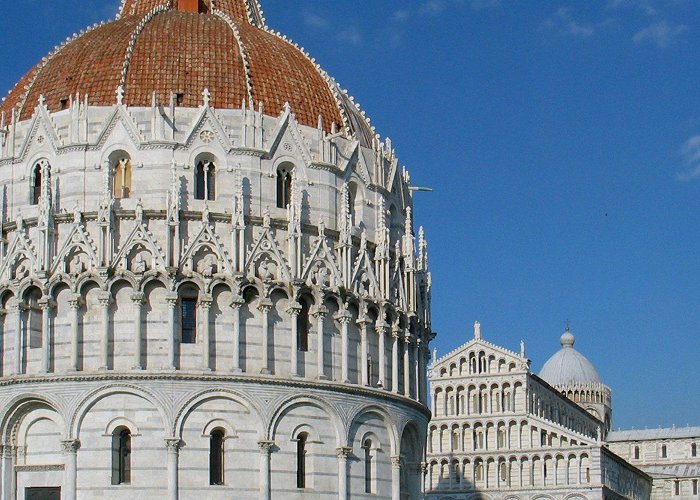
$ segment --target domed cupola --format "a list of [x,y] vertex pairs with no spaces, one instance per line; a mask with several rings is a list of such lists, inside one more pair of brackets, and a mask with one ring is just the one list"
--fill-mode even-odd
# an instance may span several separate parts
[[19,81],[0,105],[0,110],[8,121],[14,116],[19,121],[31,118],[37,102],[42,101],[50,113],[64,110],[78,95],[88,98],[91,106],[112,106],[118,88],[124,105],[140,107],[151,106],[153,101],[166,106],[172,101],[176,106],[195,108],[201,104],[202,92],[205,87],[210,93],[210,105],[217,109],[262,108],[272,115],[280,113],[288,103],[300,124],[314,127],[321,126],[329,133],[336,128],[370,148],[376,135],[369,121],[350,96],[302,49],[282,35],[267,28],[258,0],[123,0],[115,20],[86,29],[57,47]]
[[574,348],[576,339],[568,326],[560,339],[562,348],[545,363],[539,374],[541,378],[605,423],[605,431],[609,431],[611,424],[611,391],[603,382],[598,372],[591,362],[582,354]]

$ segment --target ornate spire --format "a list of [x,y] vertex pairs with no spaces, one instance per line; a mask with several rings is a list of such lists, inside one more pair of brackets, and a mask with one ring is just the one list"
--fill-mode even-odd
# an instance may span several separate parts
[[291,173],[291,187],[290,200],[287,208],[288,216],[288,231],[291,233],[297,234],[301,232],[301,195],[299,185],[297,170],[293,169]]
[[349,188],[348,184],[344,183],[341,189],[341,195],[340,212],[338,216],[338,229],[340,233],[340,244],[351,244],[351,231],[352,227],[351,220]]
[[386,212],[384,196],[379,196],[377,206],[377,226],[376,249],[375,254],[377,259],[386,259],[389,257],[390,241],[390,236],[386,221],[387,216]]
[[235,172],[235,176],[234,195],[232,201],[232,224],[239,228],[244,226],[244,208],[243,185],[243,181],[241,169],[239,167]]
[[179,223],[180,201],[180,180],[177,174],[176,162],[173,160],[171,163],[171,185],[167,195],[168,224],[175,224]]

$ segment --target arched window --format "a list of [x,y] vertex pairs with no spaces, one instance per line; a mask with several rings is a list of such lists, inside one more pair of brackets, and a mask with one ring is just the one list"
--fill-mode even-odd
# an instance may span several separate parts
[[196,343],[197,327],[197,309],[198,295],[197,290],[193,287],[188,287],[183,290],[181,294],[181,343],[186,344],[192,344]]
[[35,164],[32,171],[30,191],[30,203],[36,206],[39,202],[42,194],[43,176],[46,175],[48,180],[50,177],[50,166],[46,160],[41,160]]
[[208,159],[197,162],[195,174],[195,199],[214,201],[216,192],[215,189],[215,176],[216,168],[214,163]]
[[292,173],[294,166],[289,163],[284,163],[277,168],[277,185],[276,192],[277,208],[287,208],[287,207],[291,201],[292,185]]
[[357,214],[356,206],[357,200],[357,185],[351,181],[348,186],[348,204],[350,211],[350,221],[352,226],[354,227],[356,222]]
[[210,485],[224,485],[224,445],[225,433],[222,429],[218,428],[212,431],[210,435],[210,452],[209,456],[210,470]]
[[477,461],[475,465],[475,469],[474,473],[475,477],[475,481],[482,481],[483,479],[483,464],[481,461]]
[[364,466],[365,488],[365,493],[374,493],[374,470],[373,472],[374,465],[372,443],[371,439],[366,439],[363,444],[364,456]]
[[129,198],[131,193],[131,189],[132,167],[130,158],[124,157],[117,160],[113,168],[113,196],[118,199]]
[[665,444],[661,446],[661,458],[667,458],[667,447]]
[[692,443],[691,446],[691,455],[692,457],[696,457],[697,455],[697,445],[696,443]]
[[637,461],[640,457],[640,450],[639,446],[635,446],[634,449],[634,459],[637,459]]
[[308,433],[302,432],[297,437],[297,448],[296,452],[297,466],[297,488],[304,489],[307,483],[306,479],[306,456],[307,452],[306,447],[307,447]]
[[309,300],[305,298],[300,298],[301,310],[297,317],[297,333],[298,337],[297,342],[298,351],[307,352],[309,348],[309,342],[308,342],[310,326],[310,305]]
[[126,484],[130,484],[131,474],[131,433],[129,429],[123,426],[115,429],[112,435],[112,485]]

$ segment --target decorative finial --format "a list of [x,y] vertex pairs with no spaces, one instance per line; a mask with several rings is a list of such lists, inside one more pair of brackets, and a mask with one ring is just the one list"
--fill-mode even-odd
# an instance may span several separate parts
[[116,90],[117,102],[118,106],[123,104],[124,90],[123,86],[119,85]]
[[525,343],[522,339],[520,342],[520,356],[521,358],[525,358],[526,356]]
[[210,102],[210,98],[211,96],[210,92],[208,88],[205,88],[202,94],[203,98],[203,103],[205,107],[208,107]]
[[480,324],[478,321],[474,323],[474,338],[477,339],[481,339],[481,331]]
[[41,107],[45,106],[45,104],[46,100],[44,95],[42,94],[41,94],[38,99],[38,103]]

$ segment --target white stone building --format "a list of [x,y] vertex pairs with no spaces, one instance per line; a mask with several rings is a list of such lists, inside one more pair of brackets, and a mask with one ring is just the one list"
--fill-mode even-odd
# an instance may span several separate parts
[[672,428],[612,431],[608,434],[607,441],[612,451],[649,475],[653,478],[652,498],[656,500],[700,498],[700,427]]
[[429,426],[424,484],[427,499],[444,500],[595,500],[619,499],[646,500],[651,496],[652,478],[605,447],[605,434],[610,422],[611,408],[610,389],[602,383],[596,370],[584,356],[573,349],[575,338],[568,330],[561,338],[562,348],[545,365],[539,376],[532,373],[522,345],[517,353],[484,341],[477,322],[474,337],[471,341],[434,361],[429,374],[433,416]]
[[88,29],[59,46],[21,80],[2,104],[0,126],[0,490],[3,499],[268,498],[418,498],[428,419],[426,368],[432,336],[427,246],[422,230],[414,237],[409,174],[401,170],[389,139],[382,142],[352,99],[304,51],[268,27],[256,0],[124,0],[116,20]]

